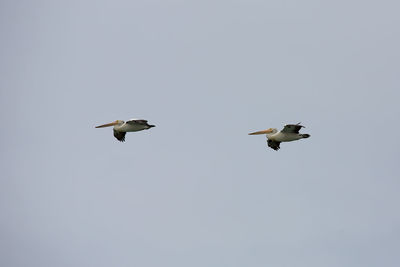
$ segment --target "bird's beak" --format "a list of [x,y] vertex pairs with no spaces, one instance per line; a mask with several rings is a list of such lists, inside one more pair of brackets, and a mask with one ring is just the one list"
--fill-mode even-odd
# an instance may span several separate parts
[[249,135],[256,135],[265,134],[272,133],[272,130],[270,129],[266,129],[268,130],[264,130],[255,132],[249,133]]
[[113,126],[119,124],[117,123],[119,122],[115,121],[111,123],[110,123],[97,126],[94,128],[100,128]]

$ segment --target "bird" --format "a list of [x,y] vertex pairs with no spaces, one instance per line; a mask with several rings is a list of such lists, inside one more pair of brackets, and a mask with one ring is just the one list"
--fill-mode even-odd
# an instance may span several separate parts
[[280,149],[280,143],[283,142],[288,142],[310,137],[310,134],[301,134],[299,133],[300,129],[304,127],[298,123],[296,124],[286,124],[282,130],[278,132],[279,131],[275,128],[268,128],[270,129],[254,132],[248,134],[251,135],[255,135],[266,134],[268,146],[276,151]]
[[122,120],[117,120],[113,122],[97,126],[94,127],[96,128],[100,128],[114,126],[113,129],[114,137],[121,142],[125,142],[125,138],[126,132],[133,132],[145,130],[156,126],[154,125],[149,125],[147,120],[141,119],[131,119],[125,122]]

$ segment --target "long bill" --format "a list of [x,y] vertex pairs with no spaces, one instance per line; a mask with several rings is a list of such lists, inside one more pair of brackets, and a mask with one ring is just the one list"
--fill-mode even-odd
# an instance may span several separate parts
[[250,133],[247,135],[254,135],[267,134],[272,133],[271,129],[266,129],[268,130],[264,130]]
[[115,121],[111,123],[110,123],[97,126],[94,128],[100,128],[113,126],[119,124],[117,123],[119,122]]

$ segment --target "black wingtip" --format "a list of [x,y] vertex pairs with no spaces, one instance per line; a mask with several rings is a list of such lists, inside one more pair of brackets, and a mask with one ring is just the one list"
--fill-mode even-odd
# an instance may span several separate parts
[[125,142],[125,137],[121,137],[123,138],[115,138],[120,142]]

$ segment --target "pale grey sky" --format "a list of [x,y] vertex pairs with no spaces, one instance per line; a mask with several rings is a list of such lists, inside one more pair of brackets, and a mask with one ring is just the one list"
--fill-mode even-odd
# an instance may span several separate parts
[[[400,266],[400,216],[399,211],[400,159],[399,122],[400,22],[398,1],[255,1],[155,1],[2,1],[0,5],[0,116],[1,120],[0,189],[0,266],[52,267],[56,266],[227,267],[241,266],[310,267]],[[302,132],[311,134],[311,138],[282,145],[279,152],[267,148],[264,136],[248,136],[247,132],[301,122],[307,127]],[[94,125],[131,118],[143,118],[158,126],[148,131],[127,134],[125,143],[119,143],[112,135],[112,129],[95,129]]]

